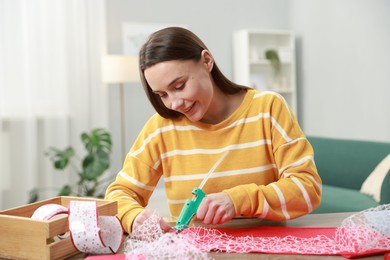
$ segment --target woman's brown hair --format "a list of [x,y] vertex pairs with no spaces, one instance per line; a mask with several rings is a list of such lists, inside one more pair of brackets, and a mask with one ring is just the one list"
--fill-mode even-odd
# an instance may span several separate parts
[[[155,109],[162,117],[169,118],[176,118],[182,116],[182,114],[166,107],[159,96],[153,92],[145,78],[144,71],[156,64],[162,62],[174,60],[192,60],[196,62],[200,61],[202,50],[208,50],[206,46],[195,34],[188,30],[180,27],[168,27],[153,33],[139,51],[139,61],[140,77],[145,91],[148,98]],[[224,76],[218,67],[215,62],[211,74],[215,83],[222,92],[229,94],[234,94],[242,90],[248,88],[234,83]]]

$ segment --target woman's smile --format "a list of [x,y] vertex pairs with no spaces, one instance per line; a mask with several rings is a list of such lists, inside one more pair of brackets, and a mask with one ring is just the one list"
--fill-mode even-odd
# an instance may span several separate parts
[[193,104],[184,111],[182,112],[186,114],[187,114],[191,112],[193,109],[195,105],[195,101]]

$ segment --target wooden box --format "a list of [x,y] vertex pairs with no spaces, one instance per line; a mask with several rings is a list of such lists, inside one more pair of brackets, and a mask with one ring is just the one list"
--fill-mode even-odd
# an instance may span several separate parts
[[70,200],[95,201],[97,202],[99,216],[115,216],[117,213],[117,203],[115,202],[91,198],[73,197],[68,197],[62,196],[2,211],[0,211],[0,258],[21,259],[63,259],[79,253],[73,245],[70,237],[53,242],[53,237],[69,232],[67,215],[62,215],[47,221],[34,220],[30,218],[35,210],[41,206],[47,204],[59,204],[68,207]]

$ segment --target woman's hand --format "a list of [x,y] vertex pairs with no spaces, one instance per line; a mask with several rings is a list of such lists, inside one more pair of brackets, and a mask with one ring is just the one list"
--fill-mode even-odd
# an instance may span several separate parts
[[[155,215],[156,214],[147,209],[146,209],[136,216],[132,225],[132,230],[136,229],[138,227],[144,223],[144,221],[145,221],[153,215]],[[160,217],[160,219],[159,223],[160,227],[164,233],[167,232],[174,232],[174,229],[170,226],[169,226],[167,222],[165,222],[163,218]]]
[[231,220],[235,215],[235,209],[233,203],[230,198],[228,194],[224,192],[216,193],[207,195],[202,201],[197,211],[196,216],[198,220],[203,221],[204,224],[211,224],[215,225],[224,223]]

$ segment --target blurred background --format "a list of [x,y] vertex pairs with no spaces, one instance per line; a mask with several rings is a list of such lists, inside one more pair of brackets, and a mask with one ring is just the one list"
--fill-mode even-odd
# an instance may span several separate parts
[[[0,210],[25,204],[29,199],[29,191],[37,187],[43,190],[42,198],[55,196],[59,188],[68,183],[77,183],[78,177],[71,169],[64,171],[54,169],[52,163],[45,153],[49,147],[65,148],[71,145],[82,159],[84,152],[80,137],[81,132],[97,128],[106,128],[112,136],[112,149],[110,165],[104,176],[112,179],[121,168],[124,157],[123,149],[128,150],[146,121],[154,112],[136,78],[116,81],[103,80],[103,58],[107,55],[137,55],[137,49],[150,32],[157,28],[172,25],[184,26],[197,34],[210,49],[218,65],[229,78],[234,79],[233,36],[236,31],[244,29],[267,31],[287,31],[292,33],[294,42],[296,97],[295,111],[302,128],[306,135],[390,142],[390,50],[390,2],[386,0],[215,0],[211,1],[155,0],[132,1],[128,0],[0,0]],[[154,196],[158,199],[165,196],[161,184]]]

